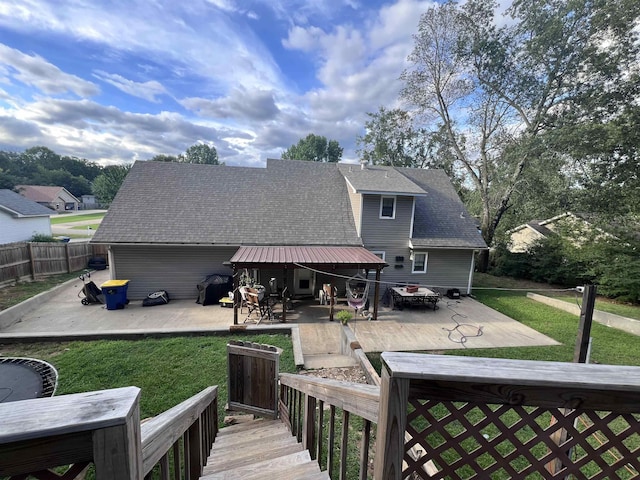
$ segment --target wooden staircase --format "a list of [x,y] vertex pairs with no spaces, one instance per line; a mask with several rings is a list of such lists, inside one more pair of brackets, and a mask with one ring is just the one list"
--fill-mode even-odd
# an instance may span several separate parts
[[318,463],[310,457],[309,451],[305,450],[284,424],[279,420],[252,419],[232,426],[222,428],[218,433],[213,444],[207,464],[204,468],[201,480],[222,480],[241,479],[245,480],[264,479],[292,480],[296,479],[315,480],[326,480],[330,478],[326,472],[321,472]]

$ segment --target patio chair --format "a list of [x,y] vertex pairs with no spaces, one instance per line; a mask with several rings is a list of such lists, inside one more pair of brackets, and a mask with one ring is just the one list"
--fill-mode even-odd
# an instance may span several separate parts
[[257,319],[256,323],[259,324],[262,320],[266,318],[270,321],[273,321],[274,315],[268,297],[259,298],[261,297],[259,290],[247,287],[245,291],[247,308],[248,308],[248,314],[244,321],[245,323],[248,321],[253,321],[252,318],[255,312]]

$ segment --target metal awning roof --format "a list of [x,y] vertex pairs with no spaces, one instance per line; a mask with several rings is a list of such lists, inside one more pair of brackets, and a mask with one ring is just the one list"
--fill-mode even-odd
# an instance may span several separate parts
[[384,261],[363,247],[302,246],[241,246],[229,262],[233,265],[243,267],[247,266],[300,264],[309,265],[333,265],[344,268],[354,266],[362,268],[381,268],[387,265]]

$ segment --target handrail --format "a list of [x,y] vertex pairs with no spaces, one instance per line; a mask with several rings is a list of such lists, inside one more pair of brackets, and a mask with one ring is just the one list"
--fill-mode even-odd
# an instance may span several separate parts
[[[281,419],[318,463],[321,468],[325,468],[331,479],[335,465],[338,470],[337,474],[339,478],[356,478],[356,472],[348,471],[355,469],[349,466],[349,457],[353,454],[359,458],[358,464],[357,478],[366,480],[369,461],[369,453],[372,424],[377,423],[380,399],[380,388],[376,386],[283,373],[280,377],[281,390],[279,408]],[[355,449],[350,432],[354,428],[349,426],[351,414],[362,418],[361,437],[359,449]],[[328,418],[325,426],[325,403],[329,406]],[[336,407],[342,410],[341,418],[336,420]],[[341,430],[340,439],[336,439],[336,424]],[[339,457],[336,462],[336,450],[339,450]]]
[[[142,424],[141,429],[143,471],[146,476],[168,453],[191,430],[198,430],[203,433],[198,445],[192,445],[184,448],[186,461],[189,456],[201,465],[193,465],[194,469],[200,469],[206,460],[206,456],[217,433],[217,410],[218,386],[210,386],[188,399]],[[189,447],[194,450],[188,452]]]
[[322,401],[376,423],[378,422],[380,388],[378,386],[354,383],[336,380],[285,373],[280,373],[280,384],[288,386]]

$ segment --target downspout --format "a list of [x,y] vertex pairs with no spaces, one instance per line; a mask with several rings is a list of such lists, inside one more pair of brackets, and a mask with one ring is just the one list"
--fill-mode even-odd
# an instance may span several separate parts
[[471,264],[468,282],[467,292],[467,296],[471,294],[473,278],[473,273],[475,269],[475,255],[476,251],[472,249],[471,254]]

